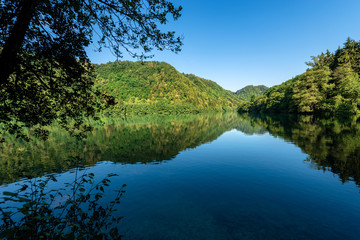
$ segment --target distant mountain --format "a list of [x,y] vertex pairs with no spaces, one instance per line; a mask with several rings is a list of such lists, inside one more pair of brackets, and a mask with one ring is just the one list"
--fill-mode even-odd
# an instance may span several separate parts
[[253,86],[254,85],[249,85],[235,92],[235,96],[236,94],[240,99],[250,101],[252,97],[252,96],[259,97],[257,96],[262,96],[268,88],[269,87],[267,87],[263,85]]
[[162,62],[137,62],[124,61],[120,62],[114,62],[105,64],[95,65],[97,72],[97,88],[110,94],[115,97],[116,105],[109,111],[127,114],[129,113],[140,114],[163,113],[161,114],[174,113],[183,113],[198,112],[210,110],[221,111],[225,110],[236,109],[239,100],[235,95],[221,87],[215,82],[201,78],[191,74],[182,74],[169,64]]

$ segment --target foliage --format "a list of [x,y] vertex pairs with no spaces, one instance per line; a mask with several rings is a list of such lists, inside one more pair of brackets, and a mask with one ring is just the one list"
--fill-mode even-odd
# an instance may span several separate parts
[[234,109],[239,101],[234,95],[220,87],[219,85],[212,81],[200,78],[194,75],[188,74],[181,74],[175,68],[168,64],[163,62],[135,62],[123,61],[97,65],[95,66],[97,71],[97,89],[114,97],[117,104],[108,110],[117,114],[147,114],[158,113],[162,114],[177,113],[194,113],[209,110],[221,111]]
[[[49,183],[57,181],[56,176],[52,175],[42,178],[28,180],[20,184],[20,188],[14,192],[5,192],[2,204],[7,204],[0,208],[0,215],[2,223],[0,226],[0,238],[13,239],[120,239],[121,237],[115,224],[121,220],[121,217],[114,217],[113,213],[118,210],[114,207],[120,203],[123,194],[125,185],[120,189],[116,191],[116,195],[114,200],[104,206],[100,204],[99,200],[104,196],[105,187],[109,186],[110,181],[109,178],[116,175],[111,174],[98,183],[95,183],[94,174],[84,172],[78,177],[79,169],[75,169],[75,182],[65,184],[65,188],[57,189],[48,189]],[[11,207],[10,202],[16,203]]]
[[94,77],[93,67],[90,63],[85,50],[93,41],[94,36],[99,35],[98,50],[105,46],[111,48],[114,54],[121,58],[123,50],[135,57],[144,58],[149,57],[148,53],[154,48],[161,50],[167,49],[176,52],[180,51],[181,39],[175,36],[174,32],[164,31],[162,25],[166,24],[171,17],[175,20],[180,17],[181,7],[175,7],[170,1],[134,0],[112,1],[96,0],[74,0],[70,1],[62,0],[0,0],[0,113],[0,132],[8,131],[23,136],[24,127],[39,126],[38,133],[45,138],[48,133],[41,126],[46,126],[55,121],[59,121],[63,126],[67,126],[69,118],[76,122],[70,132],[74,129],[88,129],[82,123],[82,116],[94,116],[98,108],[96,97],[100,96],[98,100],[107,102],[108,98],[93,91]]
[[268,88],[267,86],[261,85],[257,86],[249,85],[235,92],[235,96],[236,94],[240,99],[248,101],[250,101],[252,98],[262,96]]
[[[94,79],[94,75],[90,74],[93,65],[87,64],[86,67],[90,72],[85,71],[77,78],[72,78],[60,64],[43,59],[28,53],[26,57],[28,62],[20,65],[19,71],[15,74],[11,75],[8,82],[4,88],[0,89],[0,110],[2,113],[0,117],[0,132],[6,131],[26,139],[26,128],[31,128],[34,134],[44,139],[47,138],[48,133],[43,127],[51,124],[55,120],[72,134],[81,137],[81,134],[90,127],[83,124],[83,117],[87,117],[94,116],[101,109],[112,103],[111,98],[105,94],[93,90]],[[50,67],[46,71],[42,68],[45,66]],[[45,71],[40,73],[43,69]],[[38,71],[33,70],[34,68]]]
[[244,102],[239,105],[239,112],[284,112],[297,113],[326,114],[344,116],[354,115],[360,113],[360,81],[359,77],[360,71],[360,42],[349,39],[344,43],[344,48],[340,48],[334,53],[326,52],[312,58],[312,62],[307,63],[310,67],[306,72],[292,79],[277,86],[272,87],[265,92],[264,96],[253,99],[248,102]]

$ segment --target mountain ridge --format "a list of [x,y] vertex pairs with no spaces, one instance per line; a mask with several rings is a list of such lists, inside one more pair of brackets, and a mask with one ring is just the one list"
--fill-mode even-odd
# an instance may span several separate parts
[[267,86],[263,85],[248,85],[236,91],[234,94],[238,96],[242,99],[248,101],[250,101],[253,96],[256,97],[262,96],[266,91],[268,89],[270,89]]
[[229,91],[224,89],[214,81],[209,80],[190,74],[181,73],[168,63],[162,62],[138,62],[122,61],[120,62],[111,62],[104,64],[96,64],[95,67],[97,74],[96,88],[113,96],[117,104],[108,111],[113,111],[117,113],[149,114],[156,113],[164,114],[181,113],[187,113],[209,111],[221,111],[236,110],[238,104],[240,99]]

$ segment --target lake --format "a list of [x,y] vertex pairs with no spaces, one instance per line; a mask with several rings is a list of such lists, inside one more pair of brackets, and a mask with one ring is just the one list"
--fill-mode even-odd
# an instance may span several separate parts
[[97,124],[85,141],[77,141],[64,132],[55,128],[47,142],[33,141],[28,143],[13,139],[2,145],[0,156],[0,192],[14,190],[17,183],[28,177],[40,176],[45,173],[58,173],[58,182],[50,186],[56,188],[73,179],[73,166],[67,159],[81,158],[88,172],[93,172],[98,180],[110,173],[117,173],[106,192],[108,200],[112,199],[112,191],[123,184],[127,184],[125,197],[118,207],[118,214],[124,217],[119,227],[126,239],[360,239],[360,123],[355,119],[346,120],[324,119],[307,116],[277,115],[240,115],[236,113],[174,116],[137,117],[125,119],[107,119],[104,124]]

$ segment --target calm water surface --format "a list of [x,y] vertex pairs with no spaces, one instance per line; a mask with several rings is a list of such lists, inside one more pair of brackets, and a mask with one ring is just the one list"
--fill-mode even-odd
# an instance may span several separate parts
[[110,173],[118,173],[107,193],[110,201],[112,189],[127,183],[126,195],[119,207],[119,214],[124,216],[120,226],[127,239],[360,239],[360,195],[359,191],[360,127],[356,121],[341,122],[333,120],[315,119],[311,117],[277,116],[254,116],[231,114],[218,114],[177,117],[163,117],[117,121],[96,128],[86,142],[77,142],[59,133],[51,137],[49,143],[17,143],[2,150],[1,161],[1,179],[3,184],[0,191],[13,189],[15,182],[41,168],[49,172],[61,169],[60,180],[54,187],[73,178],[64,159],[80,154],[89,166],[87,172],[93,172],[100,179]]

